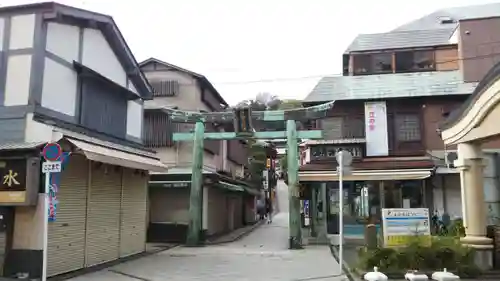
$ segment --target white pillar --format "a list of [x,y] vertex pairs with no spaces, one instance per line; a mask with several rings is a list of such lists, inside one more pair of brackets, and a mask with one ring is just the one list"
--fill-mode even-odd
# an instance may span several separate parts
[[455,161],[455,165],[460,171],[462,195],[463,213],[466,236],[462,239],[463,243],[478,249],[490,249],[493,247],[491,239],[486,237],[486,210],[484,202],[483,172],[484,164],[480,145],[472,143],[463,143],[458,145],[458,155],[459,159]]

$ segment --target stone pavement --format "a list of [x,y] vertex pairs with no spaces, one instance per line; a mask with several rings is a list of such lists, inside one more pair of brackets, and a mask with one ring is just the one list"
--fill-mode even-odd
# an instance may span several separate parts
[[292,251],[287,249],[288,233],[288,213],[280,213],[275,216],[273,223],[263,225],[247,236],[238,241],[226,244],[196,248],[178,247],[133,261],[121,264],[105,270],[70,279],[74,281],[87,281],[91,280],[108,281],[161,281],[168,280],[175,281],[194,280],[213,281],[244,281],[248,280],[269,281],[304,281],[308,280],[335,281],[346,280],[344,276],[339,276],[338,264],[332,256],[327,246],[309,246],[304,250],[296,250]]

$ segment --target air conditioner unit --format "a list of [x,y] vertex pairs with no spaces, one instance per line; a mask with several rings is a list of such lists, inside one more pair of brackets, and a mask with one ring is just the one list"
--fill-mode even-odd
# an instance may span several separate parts
[[450,168],[455,168],[454,163],[454,161],[458,159],[458,155],[457,152],[446,152],[445,150],[445,162],[447,167]]

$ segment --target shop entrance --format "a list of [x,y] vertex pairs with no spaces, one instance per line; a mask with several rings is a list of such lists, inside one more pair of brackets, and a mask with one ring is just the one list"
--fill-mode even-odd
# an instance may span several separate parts
[[378,230],[380,228],[381,216],[381,212],[382,208],[418,208],[425,207],[424,193],[424,182],[420,180],[410,180],[406,181],[387,181],[383,182],[375,181],[348,181],[344,182],[343,191],[342,195],[339,192],[339,187],[338,182],[327,182],[327,228],[328,234],[339,234],[339,215],[340,211],[339,200],[341,196],[344,196],[344,204],[343,208],[344,218],[344,236],[347,238],[363,238],[365,225],[369,223],[376,225]]
[[14,207],[0,207],[0,276],[3,276],[4,272],[4,264],[8,251],[11,247],[11,243],[13,230],[14,214]]

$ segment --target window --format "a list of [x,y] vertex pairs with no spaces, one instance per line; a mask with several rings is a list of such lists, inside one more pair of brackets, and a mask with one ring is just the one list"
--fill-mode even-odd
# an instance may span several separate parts
[[321,129],[323,130],[324,134],[324,138],[325,140],[329,140],[342,139],[342,134],[343,118],[341,117],[332,117],[321,120]]
[[180,86],[178,81],[151,81],[150,83],[153,89],[153,96],[157,97],[162,96],[174,96],[179,94]]
[[420,119],[418,114],[398,114],[395,118],[395,129],[397,141],[403,142],[420,141],[421,139],[421,132]]
[[82,93],[81,100],[80,124],[90,129],[120,138],[125,138],[126,134],[127,108],[127,104],[128,102],[126,96],[117,91],[116,88],[109,84],[93,78],[81,78],[81,89]]
[[434,51],[428,50],[423,51],[412,51],[398,52],[395,54],[396,58],[396,72],[404,72],[427,71],[434,71],[435,69]]
[[379,54],[373,54],[372,57],[372,65],[373,73],[392,73],[392,53],[381,53]]
[[355,75],[357,75],[370,74],[372,71],[371,67],[372,67],[371,59],[371,55],[356,55],[354,56],[353,57],[353,71]]
[[143,132],[143,136],[144,144],[149,147],[171,147],[174,143],[172,139],[172,133],[177,130],[178,124],[170,122],[172,121],[167,114],[160,112],[146,112]]
[[364,125],[364,120],[362,117],[352,116],[347,117],[331,117],[321,120],[321,128],[324,133],[324,139],[331,140],[342,139],[359,138],[363,138],[365,134]]
[[388,73],[392,73],[392,53],[376,53],[378,54],[357,55],[353,56],[354,63],[353,66],[355,75],[372,74]]

